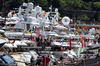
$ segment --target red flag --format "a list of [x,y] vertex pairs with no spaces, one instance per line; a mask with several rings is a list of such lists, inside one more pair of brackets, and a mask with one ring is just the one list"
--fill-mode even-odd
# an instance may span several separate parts
[[39,29],[37,29],[37,35],[39,39]]
[[73,19],[71,19],[71,22],[73,22]]
[[83,38],[82,37],[82,34],[81,33],[79,39]]
[[15,43],[15,39],[14,41],[10,44],[14,44]]
[[14,26],[11,27],[14,28]]
[[33,36],[31,34],[30,40],[33,41]]
[[5,21],[8,22],[8,20]]
[[57,22],[60,24],[61,24],[61,22]]
[[83,48],[83,40],[80,40],[80,42],[82,45]]
[[10,13],[12,14],[14,12],[11,11]]
[[84,40],[85,43],[86,39],[85,37],[81,38]]
[[78,28],[78,32],[80,30],[79,26]]
[[95,42],[95,40],[92,41]]
[[89,41],[89,37],[87,41],[88,43]]
[[6,24],[6,28],[7,26],[9,24]]
[[70,50],[71,48],[71,38],[69,38],[68,41],[70,44]]

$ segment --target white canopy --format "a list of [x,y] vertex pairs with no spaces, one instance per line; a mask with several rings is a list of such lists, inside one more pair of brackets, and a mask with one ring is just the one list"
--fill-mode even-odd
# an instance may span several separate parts
[[75,36],[75,34],[68,34],[71,36]]
[[21,55],[24,61],[26,62],[30,62],[30,59],[32,55],[28,52],[23,52]]
[[61,25],[57,25],[53,27],[56,27],[54,28],[61,29],[65,29],[67,28]]
[[90,43],[89,46],[98,47],[100,47],[100,44],[94,44]]
[[15,40],[14,44],[18,46],[27,46],[27,44],[25,42],[21,41],[19,41]]
[[[5,34],[7,36],[22,36],[23,34],[23,32],[16,32],[6,31]],[[25,33],[25,37],[30,37],[31,35],[30,33]],[[35,36],[37,36],[36,33],[32,33],[32,37],[33,36],[37,37]]]
[[71,35],[65,34],[63,37],[69,38],[70,36]]
[[34,51],[30,51],[30,55],[31,53],[34,58],[36,61],[38,54]]
[[34,60],[36,60],[38,55],[35,51],[32,51],[28,52],[23,52],[21,55],[25,62],[29,62],[30,64],[30,59],[33,55]]
[[[71,47],[81,47],[81,45],[71,45]],[[67,46],[65,47],[70,46],[69,44],[65,44],[63,45],[62,43],[62,46]]]
[[30,40],[22,40],[23,42],[31,44],[29,43],[36,43]]
[[[76,56],[77,56],[75,52],[72,50],[68,51],[64,51],[63,53],[67,54],[70,58],[74,58],[73,55]],[[70,53],[71,53],[71,54],[70,55]]]
[[6,44],[8,43],[4,44],[3,48],[4,47],[15,48],[17,48],[17,45],[13,44]]
[[73,36],[72,37],[72,38],[77,39],[81,38],[81,37],[86,37],[90,39],[94,39],[94,36],[92,35],[81,35],[81,36],[80,38],[80,35],[76,36],[77,35]]
[[49,35],[54,36],[58,36],[58,34],[54,32],[49,32]]
[[61,45],[61,43],[59,42],[51,42],[52,45]]
[[[81,47],[81,45],[80,45],[76,42],[71,42],[71,47]],[[60,46],[67,46],[65,47],[70,46],[69,42],[62,42],[64,43]]]
[[5,33],[5,31],[0,29],[0,33]]
[[[69,42],[62,42],[64,43],[60,42],[62,43],[58,42],[51,42],[52,45],[63,46],[69,47],[69,45],[70,47]],[[81,47],[81,45],[80,45],[76,42],[72,42],[71,45],[71,47]]]

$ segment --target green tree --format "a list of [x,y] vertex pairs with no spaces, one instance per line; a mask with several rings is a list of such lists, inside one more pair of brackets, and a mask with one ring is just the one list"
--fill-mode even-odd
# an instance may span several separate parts
[[88,10],[92,10],[93,9],[92,6],[92,2],[83,2],[82,9]]
[[60,7],[66,7],[67,5],[66,0],[59,0],[60,4]]
[[60,7],[60,3],[59,0],[53,0],[52,2],[52,6],[58,8]]
[[76,8],[74,9],[78,8],[81,8],[82,4],[82,0],[67,0],[67,2],[69,5],[70,6]]
[[48,6],[48,1],[46,0],[40,0],[36,1],[38,2],[40,6]]
[[46,0],[48,1],[48,5],[51,6],[53,1],[54,0]]
[[94,6],[96,10],[100,10],[100,2],[94,2],[93,5]]

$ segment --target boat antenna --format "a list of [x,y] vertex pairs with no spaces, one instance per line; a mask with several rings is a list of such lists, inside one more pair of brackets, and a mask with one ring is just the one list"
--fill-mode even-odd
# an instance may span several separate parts
[[5,19],[4,20],[4,24],[6,21],[6,11],[5,4],[5,0],[3,0],[3,2],[4,14]]
[[52,5],[49,7],[50,11],[51,13],[52,11]]

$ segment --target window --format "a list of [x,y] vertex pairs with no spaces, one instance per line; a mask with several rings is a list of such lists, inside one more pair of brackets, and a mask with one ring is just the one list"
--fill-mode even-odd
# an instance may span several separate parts
[[9,63],[14,63],[13,59],[12,59],[7,55],[3,56],[2,59],[4,59],[6,63],[11,64]]
[[1,58],[0,59],[0,63],[5,63]]

